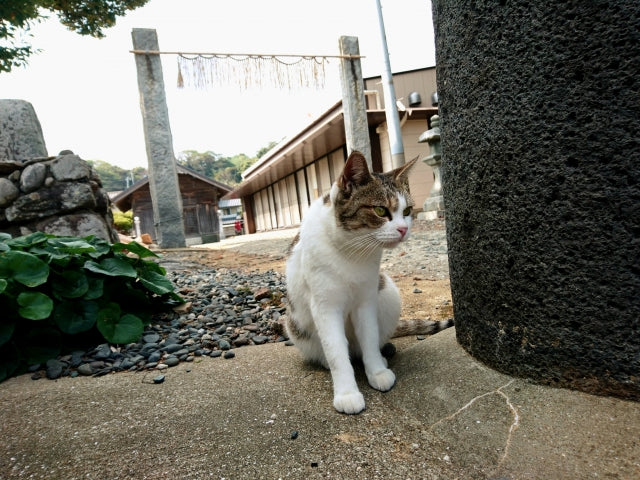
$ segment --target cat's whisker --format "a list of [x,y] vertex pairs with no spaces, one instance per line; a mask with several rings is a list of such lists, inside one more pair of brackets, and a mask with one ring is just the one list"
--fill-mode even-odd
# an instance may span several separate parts
[[377,239],[373,233],[367,231],[367,233],[356,236],[352,238],[340,246],[340,250],[346,254],[351,258],[355,260],[360,260],[368,257],[384,244],[381,241]]

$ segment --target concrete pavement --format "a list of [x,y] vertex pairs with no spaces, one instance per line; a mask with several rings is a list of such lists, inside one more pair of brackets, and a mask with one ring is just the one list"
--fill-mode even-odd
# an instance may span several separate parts
[[26,375],[0,383],[0,479],[31,479],[303,479],[580,479],[593,478],[640,479],[640,404],[536,385],[495,372],[471,358],[457,345],[453,328],[421,341],[408,338],[397,339],[398,352],[390,363],[398,378],[392,391],[383,394],[368,387],[361,368],[357,373],[368,408],[358,416],[346,416],[333,411],[329,372],[305,365],[295,349],[281,343],[239,348],[234,359],[210,358],[168,369],[164,383],[153,384],[154,373],[122,373],[97,378],[83,377],[33,381]]

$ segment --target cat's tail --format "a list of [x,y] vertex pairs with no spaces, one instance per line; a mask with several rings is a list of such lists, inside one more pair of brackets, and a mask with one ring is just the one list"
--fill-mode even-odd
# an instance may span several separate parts
[[450,318],[445,320],[437,321],[431,321],[428,317],[425,319],[400,319],[397,327],[392,336],[393,337],[397,337],[415,335],[432,335],[450,327],[454,325],[454,319]]

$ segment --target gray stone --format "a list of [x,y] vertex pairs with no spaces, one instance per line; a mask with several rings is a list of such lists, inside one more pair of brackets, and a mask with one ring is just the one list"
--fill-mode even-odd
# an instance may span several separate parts
[[183,348],[181,344],[177,343],[173,343],[165,347],[164,350],[168,353],[172,354],[176,352],[177,352]]
[[6,218],[11,222],[23,222],[38,218],[42,218],[72,211],[72,210],[84,208],[90,209],[96,206],[95,199],[89,185],[84,183],[63,183],[53,185],[47,189],[44,188],[19,197],[15,200],[13,204],[5,210]]
[[154,362],[158,362],[160,361],[162,357],[162,353],[158,351],[151,353],[148,358],[148,362],[152,363]]
[[71,356],[70,365],[72,367],[77,367],[82,363],[85,352],[83,351],[74,351]]
[[117,236],[113,232],[108,226],[102,216],[96,213],[87,212],[85,213],[76,213],[55,217],[50,217],[37,223],[36,229],[43,232],[62,236],[71,236],[84,237],[89,235],[93,235],[102,239],[113,242],[117,240]]
[[19,184],[20,177],[21,175],[21,169],[16,169],[7,176],[8,179],[16,184]]
[[168,367],[172,367],[178,365],[179,363],[179,359],[176,357],[171,356],[165,359],[164,359],[163,363],[167,365]]
[[215,333],[221,335],[219,334],[224,334],[226,331],[227,327],[226,325],[222,325],[217,328],[216,327]]
[[15,186],[13,182],[5,178],[0,178],[0,207],[4,207],[12,203],[19,195],[19,189]]
[[157,343],[162,338],[156,333],[152,333],[148,334],[143,335],[143,341],[146,343]]
[[62,374],[67,365],[60,361],[55,359],[51,359],[46,362],[46,374],[47,378],[51,379],[55,379],[59,378]]
[[218,341],[218,348],[221,350],[229,350],[231,347],[230,343],[226,340],[224,339],[222,339]]
[[97,347],[95,352],[94,357],[97,360],[104,360],[108,358],[111,354],[111,349],[109,345],[109,344],[104,343],[106,344],[102,344]]
[[0,103],[0,162],[7,161],[23,162],[38,157],[47,157],[47,152],[41,126],[32,105],[24,100],[2,99]]
[[20,189],[22,192],[29,193],[41,187],[44,183],[47,171],[47,169],[45,165],[41,163],[36,163],[28,166],[24,169],[20,177]]
[[257,336],[252,337],[251,341],[252,340],[254,344],[259,345],[266,343],[269,339],[268,337],[260,335],[255,335]]
[[144,356],[140,355],[136,355],[128,359],[133,365],[137,364],[140,362],[145,360]]
[[93,373],[93,369],[90,364],[86,363],[84,364],[83,364],[78,367],[78,371],[81,375],[88,376],[92,375]]
[[54,178],[59,181],[69,181],[86,180],[88,181],[91,175],[91,168],[89,164],[76,155],[71,154],[59,157],[51,163],[50,168]]

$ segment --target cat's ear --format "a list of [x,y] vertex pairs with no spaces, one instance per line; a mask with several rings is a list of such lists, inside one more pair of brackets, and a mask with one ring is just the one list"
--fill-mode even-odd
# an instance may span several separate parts
[[399,184],[408,184],[408,176],[412,169],[416,164],[419,157],[420,156],[416,156],[416,157],[389,173],[393,176],[394,181]]
[[340,189],[348,193],[350,193],[356,188],[369,182],[372,178],[367,165],[366,159],[362,153],[358,151],[354,151],[349,156],[342,172],[337,182]]

